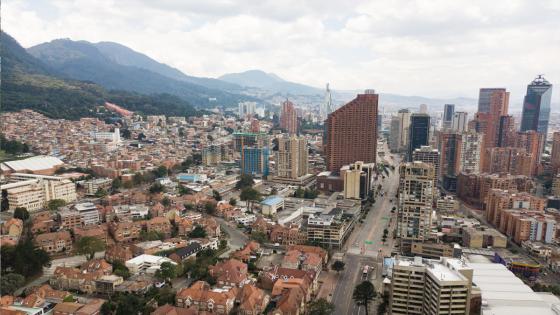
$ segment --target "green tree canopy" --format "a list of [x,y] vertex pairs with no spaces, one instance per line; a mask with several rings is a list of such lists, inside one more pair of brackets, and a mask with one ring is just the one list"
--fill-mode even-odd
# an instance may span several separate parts
[[15,273],[10,273],[3,275],[0,279],[0,295],[12,295],[14,292],[25,284],[25,278],[23,275]]
[[47,205],[48,209],[52,211],[55,211],[61,207],[65,206],[66,205],[66,201],[62,199],[52,199],[54,200],[50,200]]
[[151,194],[155,194],[160,193],[164,191],[164,187],[162,184],[158,183],[155,183],[150,186],[149,191]]
[[24,207],[18,207],[14,209],[13,218],[16,218],[21,220],[25,222],[30,216],[28,210]]
[[316,300],[312,301],[308,304],[308,314],[311,315],[328,315],[333,314],[335,310],[335,306],[334,304],[329,302],[325,299],[321,298]]
[[239,181],[236,184],[236,188],[239,189],[243,189],[247,187],[251,187],[254,185],[254,181],[252,176],[247,174],[242,174],[240,177]]
[[368,305],[377,295],[374,287],[372,283],[368,281],[363,281],[354,288],[353,295],[353,299],[357,304],[365,307],[365,311],[366,315],[368,314]]
[[86,236],[81,238],[80,238],[76,245],[77,249],[77,253],[81,255],[85,255],[87,260],[93,259],[96,252],[103,251],[105,248],[105,243],[100,239],[93,237]]
[[155,277],[161,280],[168,281],[175,279],[178,275],[177,265],[174,264],[170,262],[163,262],[160,267],[155,273]]
[[42,272],[43,266],[47,265],[50,260],[48,253],[42,249],[35,247],[31,239],[21,241],[16,246],[6,245],[2,246],[0,255],[1,263],[0,265],[2,273],[17,273],[26,277],[30,277]]
[[338,260],[333,263],[331,268],[337,272],[338,273],[343,270],[344,270],[345,266],[345,263],[342,261]]
[[101,198],[107,196],[108,193],[104,188],[100,187],[95,193],[95,197]]
[[208,235],[207,234],[204,228],[200,225],[196,225],[194,229],[188,234],[189,237],[194,238],[204,238]]
[[237,200],[233,197],[231,197],[229,201],[229,204],[232,206],[236,206],[237,202]]
[[213,197],[217,202],[218,200],[218,202],[222,200],[222,198],[220,194],[217,190],[213,190]]

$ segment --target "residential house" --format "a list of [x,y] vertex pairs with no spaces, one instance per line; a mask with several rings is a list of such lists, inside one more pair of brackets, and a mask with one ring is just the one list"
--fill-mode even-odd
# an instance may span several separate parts
[[203,281],[197,281],[188,288],[184,288],[177,292],[176,297],[176,303],[178,307],[189,308],[194,309],[200,313],[206,312],[210,314],[229,314],[233,308],[238,289],[234,288],[230,288],[229,290],[212,290],[209,285],[209,284]]
[[109,231],[116,242],[120,243],[123,242],[130,242],[139,239],[142,228],[142,223],[139,221],[133,222],[127,221],[122,222],[113,222],[109,223]]
[[182,247],[178,249],[174,252],[169,255],[168,257],[174,261],[178,263],[180,263],[185,260],[192,256],[197,255],[195,254],[202,250],[202,247],[200,243],[196,242],[192,242],[192,243],[186,246],[187,247]]
[[222,287],[226,286],[233,287],[241,287],[248,282],[248,274],[247,276],[248,269],[247,264],[235,259],[231,259],[221,262],[209,267],[209,272],[211,276],[215,277],[217,282],[217,286]]
[[154,217],[146,222],[147,231],[150,232],[155,232],[159,233],[163,235],[167,238],[171,236],[172,225],[168,219],[164,217]]
[[270,296],[263,291],[262,289],[258,288],[251,284],[245,284],[241,289],[238,295],[237,302],[239,303],[238,310],[238,315],[253,315],[262,314],[266,308],[270,300]]
[[198,311],[193,308],[186,308],[176,307],[172,305],[168,304],[167,304],[160,306],[151,313],[149,314],[152,315],[199,315]]
[[244,248],[237,251],[233,253],[231,257],[239,260],[243,262],[248,262],[251,258],[251,256],[256,255],[256,253],[260,248],[260,244],[254,241],[251,241],[246,244]]
[[46,251],[47,253],[52,254],[69,251],[72,249],[72,241],[71,234],[67,231],[61,231],[59,232],[54,232],[50,233],[40,234],[35,237],[35,241],[36,245]]
[[105,252],[105,259],[110,262],[112,262],[119,261],[124,263],[124,262],[133,258],[133,253],[132,246],[118,244],[120,245],[114,245],[107,248]]

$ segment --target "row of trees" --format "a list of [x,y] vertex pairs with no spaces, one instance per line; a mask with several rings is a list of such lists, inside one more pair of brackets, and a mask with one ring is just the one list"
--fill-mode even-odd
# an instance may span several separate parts
[[4,151],[9,154],[16,155],[30,152],[30,150],[29,146],[25,143],[20,142],[16,140],[9,140],[2,134],[0,134],[0,150]]

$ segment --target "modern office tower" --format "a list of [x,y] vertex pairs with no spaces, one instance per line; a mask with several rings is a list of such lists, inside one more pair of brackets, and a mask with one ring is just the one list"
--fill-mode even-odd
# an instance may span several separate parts
[[448,132],[444,131],[440,133],[439,138],[438,149],[440,153],[440,169],[439,178],[444,188],[449,191],[455,191],[456,187],[456,182],[457,176],[460,171],[460,163],[462,144],[462,135],[455,132]]
[[553,135],[552,141],[551,160],[550,160],[552,168],[553,173],[558,173],[560,169],[560,132],[554,132]]
[[366,90],[364,94],[358,94],[356,98],[330,114],[329,115],[326,122],[327,135],[325,152],[327,160],[327,169],[332,172],[339,172],[341,167],[361,160],[365,163],[375,163],[377,150],[377,131],[378,97],[374,90]]
[[406,151],[408,148],[408,142],[410,122],[411,112],[407,109],[402,109],[398,111],[398,117],[400,122],[399,125],[400,130],[399,131],[399,135],[398,140],[399,138],[398,146],[400,151]]
[[503,115],[507,115],[508,111],[509,101],[509,92],[507,92],[505,88],[481,88],[479,92],[478,113],[489,113],[499,117]]
[[421,162],[409,162],[407,163],[402,163],[399,167],[400,180],[399,184],[398,201],[397,226],[397,236],[400,240],[401,248],[401,252],[405,254],[411,252],[411,248],[412,242],[422,242],[428,239],[432,220],[432,207],[434,199],[435,189],[434,185],[435,173],[433,165]]
[[458,132],[463,132],[467,130],[468,124],[468,113],[466,112],[455,112],[453,116],[453,119],[451,129]]
[[308,174],[308,154],[307,141],[304,136],[286,135],[278,138],[278,150],[276,154],[276,175],[281,178],[297,179]]
[[483,139],[483,134],[479,133],[475,131],[469,131],[462,134],[462,147],[460,151],[460,172],[478,174],[480,171],[481,163],[481,151]]
[[388,141],[389,148],[392,152],[396,152],[399,150],[400,130],[400,118],[397,116],[392,116],[391,118],[390,129],[390,133]]
[[452,127],[455,110],[455,105],[453,104],[445,104],[444,107],[442,123],[442,127],[445,129],[449,129]]
[[542,75],[538,75],[527,87],[527,92],[524,100],[521,125],[520,131],[535,130],[545,135],[545,140],[548,130],[548,124],[549,120],[552,90],[552,86]]
[[435,178],[435,182],[437,185],[437,174],[439,174],[440,164],[440,153],[437,148],[436,150],[430,146],[422,146],[414,150],[413,155],[413,161],[417,161],[426,163],[434,165],[434,171],[436,175]]
[[344,199],[355,199],[366,200],[373,188],[372,182],[373,182],[375,163],[370,163],[366,164],[360,161],[355,163],[341,167],[341,175],[344,180]]
[[423,114],[427,114],[428,112],[427,105],[425,104],[420,104],[419,107],[419,113]]
[[415,113],[410,116],[410,123],[408,141],[408,152],[407,157],[409,161],[411,161],[414,150],[423,146],[429,145],[430,116],[426,114],[421,114]]
[[269,147],[244,147],[242,156],[241,165],[241,173],[250,175],[254,176],[259,175],[264,176],[268,176],[269,172]]
[[238,104],[238,113],[240,117],[244,117],[248,115],[254,115],[256,110],[256,102],[241,102],[239,103]]
[[327,117],[333,110],[332,96],[331,91],[329,85],[329,83],[326,84],[325,98],[324,102],[320,105],[319,109],[319,117],[320,121],[324,121]]
[[520,148],[524,148],[531,157],[531,165],[532,175],[536,174],[538,164],[541,162],[541,155],[544,150],[545,142],[545,135],[539,132],[532,130],[524,131],[517,132],[515,139],[515,147]]
[[391,283],[389,289],[389,314],[397,315],[404,314],[430,315],[443,314],[469,314],[471,289],[472,285],[473,270],[465,264],[462,260],[453,258],[425,259],[418,257],[397,257],[393,263]]
[[295,109],[294,104],[288,100],[282,103],[280,121],[280,127],[286,132],[290,134],[297,134],[298,130],[298,126],[297,113]]
[[506,147],[514,145],[515,137],[515,126],[514,117],[510,115],[506,115],[499,118],[499,125],[498,130],[497,141],[496,145],[499,147]]

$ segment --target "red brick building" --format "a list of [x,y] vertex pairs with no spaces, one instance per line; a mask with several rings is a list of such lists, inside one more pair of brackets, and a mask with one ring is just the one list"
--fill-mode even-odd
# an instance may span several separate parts
[[360,94],[353,100],[330,114],[329,115],[326,122],[327,134],[326,144],[327,170],[334,172],[339,172],[341,167],[361,160],[365,163],[376,163],[377,137],[378,95],[372,90],[366,90],[365,94]]
[[280,126],[282,129],[290,134],[297,134],[298,130],[297,112],[296,111],[293,103],[287,100],[282,103],[281,115],[280,120]]

